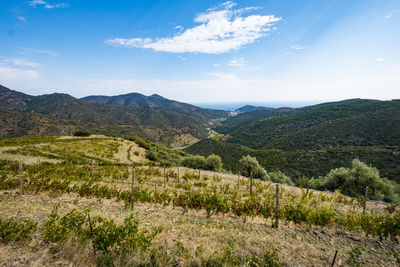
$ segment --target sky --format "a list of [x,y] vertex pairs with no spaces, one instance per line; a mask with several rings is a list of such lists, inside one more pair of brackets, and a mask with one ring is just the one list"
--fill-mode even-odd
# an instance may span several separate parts
[[400,0],[301,0],[228,1],[194,0],[138,0],[132,1],[100,0],[0,0],[0,84],[11,89],[34,95],[58,92],[80,97],[91,95],[114,95],[137,92],[147,95],[158,94],[168,98],[190,103],[253,102],[299,103],[332,101],[353,98],[366,98],[387,100],[400,98]]

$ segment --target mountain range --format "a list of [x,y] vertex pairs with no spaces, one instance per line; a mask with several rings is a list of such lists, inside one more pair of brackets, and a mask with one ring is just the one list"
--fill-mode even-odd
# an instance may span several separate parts
[[238,171],[237,161],[243,156],[248,154],[257,157],[261,164],[269,170],[282,171],[293,177],[325,175],[330,169],[345,166],[350,166],[352,159],[358,158],[379,168],[383,176],[400,181],[400,100],[386,101],[359,99],[352,99],[343,101],[327,103],[295,109],[288,108],[276,109],[263,109],[240,114],[225,120],[214,130],[226,137],[203,140],[185,149],[189,153],[205,155],[216,154],[221,156],[225,167],[233,171]]
[[[159,97],[148,97],[151,99],[158,98],[159,106],[152,105],[148,106],[120,106],[101,103],[94,103],[75,98],[69,95],[56,93],[36,96],[29,95],[0,86],[0,108],[1,112],[0,121],[2,126],[0,132],[0,136],[18,136],[28,134],[64,134],[83,129],[95,133],[113,135],[137,135],[141,137],[166,144],[172,144],[180,135],[189,135],[198,139],[207,137],[208,119],[218,115],[227,116],[228,112],[223,111],[203,110],[197,107]],[[194,114],[183,112],[183,108],[196,110]],[[161,101],[168,107],[177,106],[179,107],[169,109],[162,106]]]
[[[220,155],[227,170],[238,171],[238,161],[242,156],[249,155],[255,156],[267,171],[281,171],[294,178],[303,176],[312,177],[325,175],[330,169],[350,165],[353,159],[357,158],[380,169],[383,176],[400,182],[400,100],[384,101],[361,99],[352,99],[297,108],[274,108],[247,106],[238,109],[238,115],[232,116],[226,111],[206,109],[164,98],[158,95],[145,96],[137,93],[114,96],[89,96],[82,99],[59,93],[35,96],[29,95],[0,86],[0,137],[34,135],[65,135],[79,131],[116,136],[135,136],[175,147],[185,146],[188,153],[204,155],[216,154]],[[209,127],[215,130],[209,139]]]
[[128,94],[113,96],[104,96],[100,95],[88,96],[81,99],[87,102],[94,103],[99,103],[117,106],[153,107],[157,107],[174,110],[186,113],[206,119],[210,119],[217,118],[226,117],[230,114],[227,111],[201,108],[193,105],[172,100],[167,99],[157,94],[147,96],[137,93],[132,93]]

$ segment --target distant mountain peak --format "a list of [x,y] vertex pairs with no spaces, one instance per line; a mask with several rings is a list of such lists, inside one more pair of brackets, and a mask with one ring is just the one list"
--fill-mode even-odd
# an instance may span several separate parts
[[153,94],[149,96],[146,96],[139,93],[129,93],[129,94],[110,96],[88,96],[81,99],[85,101],[93,103],[100,103],[117,106],[131,106],[152,107],[156,107],[168,109],[186,113],[190,114],[207,119],[215,118],[228,117],[229,113],[226,111],[219,110],[205,109],[189,104],[180,102],[173,100],[168,99],[158,94]]
[[167,99],[158,94],[153,94],[149,97],[155,97],[165,99]]

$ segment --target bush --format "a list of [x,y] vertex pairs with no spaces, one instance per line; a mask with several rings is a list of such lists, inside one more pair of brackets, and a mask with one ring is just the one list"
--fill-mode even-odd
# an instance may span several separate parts
[[276,172],[269,172],[268,175],[270,181],[277,183],[282,183],[290,185],[293,185],[293,182],[290,177],[286,176],[283,172],[279,171],[274,171]]
[[154,238],[161,230],[161,228],[154,228],[151,234],[145,229],[139,231],[139,220],[132,215],[125,218],[123,225],[116,225],[112,219],[95,216],[89,222],[89,217],[87,211],[83,212],[73,210],[64,216],[60,216],[56,207],[51,213],[45,223],[42,233],[43,239],[49,241],[57,243],[61,243],[72,237],[78,237],[81,243],[87,240],[92,240],[92,244],[95,251],[101,251],[110,255],[118,255],[123,254],[140,249],[145,249],[153,247],[151,243]]
[[183,159],[182,164],[184,166],[189,168],[200,169],[205,169],[207,162],[204,156],[195,155],[197,156],[192,155]]
[[306,177],[303,176],[303,177],[298,178],[295,182],[296,186],[304,188],[308,188],[306,187],[309,186],[310,180]]
[[27,219],[21,221],[17,221],[14,217],[9,219],[0,219],[0,241],[4,242],[11,241],[17,241],[21,240],[28,239],[31,232],[36,229],[37,223],[31,221]]
[[222,169],[222,161],[220,157],[218,155],[212,154],[213,155],[209,155],[206,160],[206,168],[209,170],[214,170],[216,171]]
[[157,154],[153,151],[146,151],[146,158],[149,160],[153,161],[157,161],[158,159]]
[[346,262],[349,266],[356,267],[362,266],[361,262],[360,262],[362,254],[364,253],[365,249],[364,247],[360,246],[356,246],[348,252],[348,255],[349,257]]
[[[399,200],[395,193],[395,185],[387,180],[380,177],[379,172],[376,168],[369,166],[355,158],[352,163],[352,168],[340,168],[331,170],[328,174],[318,186],[331,190],[339,189],[344,194],[357,197],[358,196],[364,196],[366,185],[369,189],[369,198],[375,200],[382,200],[390,202],[397,201]],[[318,184],[314,180],[312,184]]]
[[267,173],[264,168],[262,168],[255,157],[252,157],[249,155],[245,156],[243,156],[241,160],[239,162],[241,168],[242,174],[243,175],[248,177],[252,176],[254,178],[258,178],[262,179],[267,177]]
[[91,133],[84,131],[75,131],[73,134],[73,136],[80,137],[86,137],[91,135]]
[[140,138],[137,136],[130,136],[132,137],[127,137],[126,139],[134,142],[141,147],[147,149],[147,150],[151,148],[152,146],[151,142],[149,142]]

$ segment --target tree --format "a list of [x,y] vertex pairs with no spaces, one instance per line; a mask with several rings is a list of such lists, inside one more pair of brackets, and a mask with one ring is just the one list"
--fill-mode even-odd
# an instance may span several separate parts
[[206,160],[204,156],[196,155],[190,155],[192,156],[185,157],[182,162],[182,165],[189,168],[200,169],[205,169],[206,164]]
[[206,160],[206,165],[207,169],[212,170],[219,170],[221,169],[223,164],[221,159],[218,155],[212,154],[213,155],[209,155]]
[[371,167],[357,159],[352,160],[352,168],[340,168],[331,170],[320,185],[321,186],[332,191],[338,189],[344,194],[352,196],[363,196],[367,185],[369,188],[369,198],[376,200],[392,201],[396,201],[397,197],[394,190],[395,190],[394,185],[385,178],[380,177],[378,169]]
[[248,177],[252,176],[254,178],[258,178],[262,179],[267,178],[267,173],[264,168],[260,165],[255,157],[252,157],[249,155],[245,156],[243,156],[241,160],[239,160],[240,165],[241,169],[243,175]]

